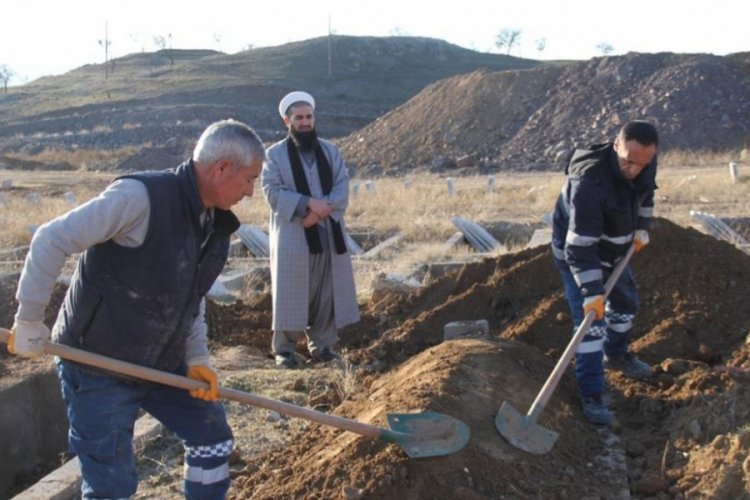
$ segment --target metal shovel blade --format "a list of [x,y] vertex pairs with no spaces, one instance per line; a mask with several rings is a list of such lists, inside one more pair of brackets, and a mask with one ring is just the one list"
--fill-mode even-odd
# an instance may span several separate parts
[[459,451],[468,443],[470,436],[470,429],[466,424],[450,416],[433,412],[407,414],[388,414],[387,419],[391,430],[384,430],[380,439],[400,445],[410,458],[441,456]]
[[505,438],[514,446],[524,451],[535,454],[546,454],[552,449],[558,438],[559,434],[536,423],[535,419],[530,418],[519,411],[506,401],[502,405],[495,418],[495,425],[500,434]]

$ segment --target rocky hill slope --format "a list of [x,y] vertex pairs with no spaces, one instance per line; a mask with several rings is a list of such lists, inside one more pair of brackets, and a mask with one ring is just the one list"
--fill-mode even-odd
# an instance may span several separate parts
[[610,140],[623,122],[632,119],[649,119],[658,125],[662,136],[662,149],[726,150],[747,148],[750,143],[750,53],[721,57],[702,54],[630,54],[622,56],[597,58],[564,66],[545,66],[532,69],[497,72],[480,71],[454,77],[432,84],[406,103],[341,141],[343,152],[350,166],[365,174],[401,174],[419,168],[441,171],[460,163],[492,171],[505,169],[522,170],[560,168],[575,146]]
[[273,141],[283,134],[283,127],[276,110],[279,99],[289,90],[306,89],[319,101],[319,132],[327,137],[345,136],[406,101],[432,82],[479,69],[498,70],[534,67],[541,63],[503,55],[479,53],[435,39],[412,37],[366,37],[332,36],[291,43],[280,46],[254,49],[231,55],[202,50],[187,51],[165,50],[154,53],[134,54],[111,61],[111,65],[87,65],[60,76],[43,78],[0,94],[0,155],[29,157],[49,149],[67,151],[86,149],[113,151],[137,149],[137,154],[122,164],[93,166],[97,168],[158,168],[179,160],[207,124],[215,120],[230,117],[245,121],[255,127],[264,140]]

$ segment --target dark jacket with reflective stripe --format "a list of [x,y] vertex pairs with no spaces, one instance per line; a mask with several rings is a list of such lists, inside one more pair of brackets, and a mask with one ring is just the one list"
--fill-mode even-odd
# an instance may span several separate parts
[[198,314],[200,301],[221,271],[227,258],[230,234],[240,226],[233,212],[215,209],[213,233],[202,249],[203,230],[198,219],[204,208],[197,189],[193,163],[188,161],[173,170],[147,172],[126,176],[144,183],[148,192],[150,203],[149,227],[142,246],[134,248],[123,247],[110,240],[91,247],[81,255],[76,272],[60,312],[61,330],[58,342],[107,356],[163,370],[174,371],[184,358],[185,341]]
[[565,260],[579,285],[584,297],[605,293],[600,272],[603,266],[611,268],[624,255],[631,244],[635,229],[648,229],[652,215],[657,165],[656,157],[633,181],[627,180],[621,173],[612,142],[575,150],[566,170],[566,182],[556,204],[553,216],[553,252],[558,259]]

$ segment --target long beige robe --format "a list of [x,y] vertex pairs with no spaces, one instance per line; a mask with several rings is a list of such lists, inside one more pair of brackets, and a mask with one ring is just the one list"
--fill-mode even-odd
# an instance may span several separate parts
[[[271,146],[267,151],[267,159],[261,172],[261,187],[271,209],[269,227],[270,259],[272,286],[273,314],[272,329],[277,330],[299,331],[305,329],[308,323],[309,285],[309,251],[301,218],[294,215],[301,196],[296,189],[287,150],[286,139]],[[359,315],[350,252],[338,255],[331,244],[331,264],[336,328],[340,328],[359,320]],[[339,222],[343,232],[347,231],[343,215],[348,205],[349,183],[347,170],[337,147],[330,142],[319,139],[333,172],[333,185],[330,193],[324,198],[334,206],[330,217]]]

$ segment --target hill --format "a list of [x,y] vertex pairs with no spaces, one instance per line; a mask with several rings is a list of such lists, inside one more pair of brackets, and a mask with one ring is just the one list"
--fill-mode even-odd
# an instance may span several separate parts
[[170,166],[184,159],[201,130],[214,120],[230,117],[250,123],[269,144],[285,134],[276,110],[279,98],[292,89],[308,89],[317,99],[320,136],[338,138],[348,164],[359,175],[400,175],[416,170],[468,173],[561,168],[574,147],[609,140],[623,122],[637,117],[654,121],[662,133],[662,149],[729,151],[747,148],[750,143],[750,52],[720,57],[706,54],[629,54],[577,62],[543,63],[501,55],[479,53],[431,38],[331,36],[227,55],[209,50],[168,50],[130,55],[111,61],[105,70],[104,65],[87,65],[61,76],[46,77],[0,95],[0,165],[23,169],[27,164],[13,159],[34,160],[55,167],[132,170]]
[[171,157],[180,158],[207,124],[218,119],[231,117],[251,123],[265,141],[274,141],[285,133],[276,111],[279,99],[290,90],[305,89],[311,92],[319,103],[320,133],[327,137],[344,136],[366,125],[379,116],[403,103],[432,82],[483,68],[493,71],[534,67],[538,62],[503,55],[480,53],[434,39],[413,37],[366,37],[332,36],[291,43],[280,46],[254,49],[231,55],[205,50],[182,51],[172,50],[129,55],[112,61],[106,68],[101,64],[84,66],[61,76],[46,77],[0,94],[0,155],[35,155],[46,150],[71,151],[84,149],[113,151],[116,160],[138,148],[136,156],[123,165],[102,162],[92,168],[153,168],[164,167]]
[[561,168],[575,146],[610,140],[625,121],[632,119],[649,119],[660,128],[662,149],[727,150],[747,148],[750,143],[750,74],[749,53],[722,57],[703,54],[644,54],[630,53],[623,56],[598,58],[563,66],[547,65],[531,69],[496,72],[479,71],[434,83],[404,104],[340,141],[349,165],[366,174],[401,174],[420,168],[440,171],[456,166],[455,158],[465,157],[466,163],[492,171],[508,169],[523,170]]

